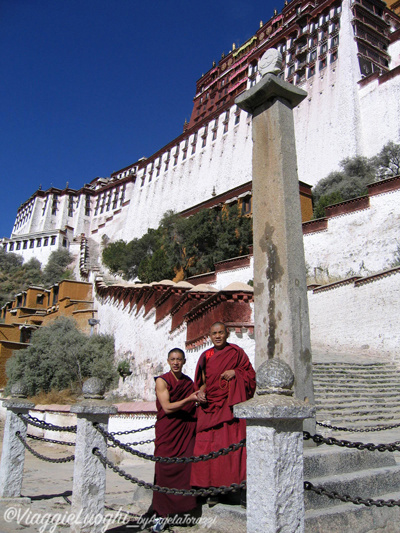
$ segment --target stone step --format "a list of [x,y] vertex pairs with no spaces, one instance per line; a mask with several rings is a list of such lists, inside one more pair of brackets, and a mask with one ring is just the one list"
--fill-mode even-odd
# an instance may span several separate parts
[[331,405],[346,406],[350,405],[353,406],[365,406],[367,400],[370,405],[374,405],[377,407],[395,407],[400,405],[400,397],[393,394],[392,396],[387,396],[383,398],[379,397],[357,396],[349,395],[343,398],[341,395],[336,396],[330,395],[324,398],[322,397],[316,397],[315,400],[316,405],[323,405],[327,406]]
[[[350,407],[348,403],[322,402],[316,402],[317,411],[342,413],[343,412],[351,414],[353,413],[357,414],[360,413],[381,411],[382,413],[389,412],[399,412],[400,407],[398,403],[382,403],[382,404],[370,402],[356,402]],[[364,407],[368,404],[368,408]]]
[[333,385],[335,383],[347,383],[352,386],[359,385],[364,383],[371,384],[378,384],[382,382],[394,385],[395,384],[399,384],[400,380],[396,378],[390,377],[368,376],[362,377],[357,376],[349,377],[336,376],[336,375],[329,376],[325,374],[325,375],[314,379],[315,383],[323,385],[331,383],[329,384]]
[[358,400],[363,397],[367,399],[390,399],[399,397],[398,388],[386,391],[373,390],[347,391],[323,391],[316,389],[314,394],[319,398],[344,398],[344,400],[354,398]]
[[357,416],[362,416],[379,415],[383,418],[385,418],[387,414],[389,417],[394,416],[398,416],[400,419],[400,409],[398,408],[389,409],[378,407],[374,408],[373,406],[367,407],[358,407],[356,406],[353,408],[337,406],[336,409],[328,409],[324,406],[317,409],[317,415],[321,415],[321,414],[333,416],[333,414],[337,414],[339,416],[353,418]]
[[[341,395],[342,393],[345,394],[358,393],[365,394],[371,393],[375,394],[382,390],[382,386],[378,384],[358,384],[350,385],[348,384],[345,386],[337,384],[338,385],[332,385],[332,381],[330,384],[322,385],[314,382],[315,394],[325,395],[329,393]],[[386,384],[383,392],[395,394],[399,389],[399,384]]]
[[396,462],[392,452],[383,452],[342,448],[335,446],[322,445],[315,448],[304,448],[304,479],[320,477],[364,470],[371,468],[376,468],[390,466],[394,466]]
[[[343,473],[336,475],[318,477],[307,479],[315,486],[320,486],[330,491],[334,491],[342,495],[349,495],[354,498],[359,497],[364,498],[378,498],[380,494],[400,491],[400,465],[395,465],[379,468],[371,468],[355,472]],[[334,500],[322,495],[320,495],[308,490],[305,493],[305,510],[331,507],[341,504],[340,500]]]
[[340,416],[335,416],[331,413],[322,413],[317,415],[317,420],[320,422],[324,422],[328,421],[332,425],[347,427],[353,427],[356,423],[360,423],[364,425],[382,425],[386,425],[395,424],[400,422],[400,416],[392,416],[388,415],[383,417],[379,415],[371,414],[369,417],[363,416],[346,417]]
[[378,409],[398,409],[400,406],[400,399],[396,400],[388,401],[376,399],[373,401],[369,399],[367,403],[367,398],[359,399],[358,397],[356,401],[349,402],[349,399],[342,401],[334,399],[336,398],[331,398],[324,400],[316,398],[315,405],[317,406],[317,410],[323,407],[325,411],[329,411],[333,409],[344,409],[350,406],[355,410],[365,407],[365,405],[369,405],[371,409],[375,410]]
[[[348,503],[339,505],[326,509],[318,509],[310,510],[305,513],[305,533],[368,533],[379,532],[394,533],[400,531],[400,507],[379,507],[373,506],[369,507]],[[389,500],[400,500],[400,492],[381,494],[378,499]]]
[[336,372],[323,371],[319,372],[313,372],[313,378],[318,380],[318,379],[331,377],[333,376],[339,378],[345,379],[349,377],[357,379],[374,378],[390,379],[399,381],[400,377],[400,372],[396,371],[388,372],[367,372],[363,373],[351,372]]
[[336,369],[345,368],[370,368],[374,367],[379,368],[393,367],[397,368],[396,364],[389,362],[367,362],[361,363],[338,361],[331,361],[327,362],[313,362],[313,368],[338,368]]

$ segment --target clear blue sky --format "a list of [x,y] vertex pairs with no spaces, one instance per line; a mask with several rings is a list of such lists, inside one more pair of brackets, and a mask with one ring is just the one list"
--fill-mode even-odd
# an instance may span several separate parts
[[97,176],[106,176],[144,156],[149,156],[182,132],[184,120],[190,118],[196,80],[217,61],[232,48],[232,43],[241,44],[256,32],[260,20],[267,21],[273,14],[273,9],[282,10],[283,0],[265,0],[204,0],[200,2],[184,0],[0,0],[0,144],[1,208],[0,237],[9,237],[18,207],[41,185],[44,190],[51,186],[79,188]]

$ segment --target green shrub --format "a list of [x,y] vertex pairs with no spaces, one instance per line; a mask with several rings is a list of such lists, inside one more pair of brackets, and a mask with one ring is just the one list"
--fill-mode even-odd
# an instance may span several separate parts
[[78,330],[74,321],[70,318],[60,317],[49,325],[38,329],[32,334],[31,345],[27,349],[16,351],[6,364],[6,371],[8,379],[6,391],[8,394],[12,385],[19,380],[24,381],[28,388],[29,397],[42,391],[58,390],[81,388],[85,379],[93,376],[101,378],[106,382],[106,386],[110,386],[117,377],[113,362],[114,352],[114,340],[112,336],[106,335],[96,335],[89,337]]

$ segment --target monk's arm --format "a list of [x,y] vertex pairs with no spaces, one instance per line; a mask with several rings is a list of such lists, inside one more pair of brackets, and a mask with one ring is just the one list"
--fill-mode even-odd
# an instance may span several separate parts
[[166,414],[170,414],[180,410],[184,406],[189,403],[197,401],[197,394],[196,392],[185,398],[176,402],[170,402],[170,397],[168,389],[165,381],[161,378],[157,378],[156,383],[156,394],[159,401],[163,409]]
[[202,371],[202,384],[200,387],[198,394],[198,401],[201,403],[205,403],[207,402],[206,395],[206,390],[205,373],[203,369]]

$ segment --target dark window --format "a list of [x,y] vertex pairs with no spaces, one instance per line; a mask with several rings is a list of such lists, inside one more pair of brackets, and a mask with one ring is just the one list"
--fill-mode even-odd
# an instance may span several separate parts
[[50,245],[55,245],[56,243],[56,237],[54,236],[50,238],[52,239],[51,240]]
[[247,214],[251,213],[251,205],[252,201],[251,197],[249,197],[242,200],[242,214]]
[[12,251],[14,248],[14,244],[15,243],[11,242],[9,244],[9,251]]
[[45,239],[44,237],[44,244],[42,245],[47,246],[48,246],[48,240],[49,240],[47,236]]
[[39,247],[41,246],[41,240],[43,239],[39,238],[37,240],[36,246]]
[[53,298],[52,305],[55,305],[58,301],[58,296],[59,288],[58,286],[54,286],[53,289]]
[[67,247],[67,239],[64,238],[62,243],[63,247]]
[[17,241],[16,245],[16,249],[19,250],[21,249],[21,242],[19,241]]
[[23,249],[27,249],[28,245],[28,241],[23,241]]

